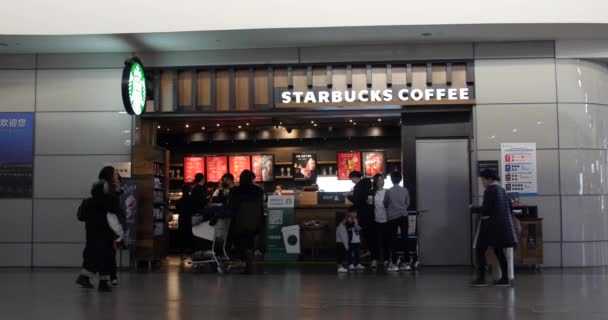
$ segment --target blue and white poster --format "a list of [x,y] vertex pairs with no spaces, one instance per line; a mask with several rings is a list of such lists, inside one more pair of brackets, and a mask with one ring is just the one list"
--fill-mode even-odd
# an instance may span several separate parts
[[0,198],[28,198],[32,197],[33,154],[34,132],[34,113],[0,113]]
[[521,195],[533,195],[537,194],[537,174],[536,143],[503,143],[501,146],[501,168],[502,166],[501,178],[503,185],[507,192],[512,193],[518,193]]

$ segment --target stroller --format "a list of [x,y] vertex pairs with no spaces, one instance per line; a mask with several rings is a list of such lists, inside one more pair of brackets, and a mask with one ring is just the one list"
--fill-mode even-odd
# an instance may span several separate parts
[[199,270],[204,265],[209,265],[216,270],[219,275],[230,271],[230,259],[226,251],[226,242],[230,225],[230,219],[218,219],[214,226],[211,226],[211,221],[205,221],[192,227],[192,232],[194,236],[212,242],[212,246],[210,251],[204,252],[200,255],[195,253],[192,257],[192,266],[194,270]]

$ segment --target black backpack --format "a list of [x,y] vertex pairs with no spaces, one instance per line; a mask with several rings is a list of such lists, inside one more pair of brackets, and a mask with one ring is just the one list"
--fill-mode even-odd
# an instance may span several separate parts
[[83,200],[82,201],[78,208],[77,213],[77,218],[78,220],[83,222],[87,221],[88,217],[88,214],[90,210],[92,199],[88,198]]

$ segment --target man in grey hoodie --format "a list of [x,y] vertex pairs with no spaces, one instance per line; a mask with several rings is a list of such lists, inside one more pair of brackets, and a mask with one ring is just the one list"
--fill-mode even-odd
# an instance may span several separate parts
[[[389,248],[391,256],[391,263],[387,271],[399,271],[398,262],[398,257],[397,253],[398,249],[397,240],[397,231],[399,227],[403,228],[401,234],[407,234],[408,224],[408,208],[410,205],[410,200],[409,191],[405,188],[399,185],[402,179],[402,176],[400,172],[395,171],[390,174],[393,185],[394,186],[387,190],[384,199],[384,205],[387,209],[387,217],[390,233]],[[403,268],[409,270],[408,265]]]

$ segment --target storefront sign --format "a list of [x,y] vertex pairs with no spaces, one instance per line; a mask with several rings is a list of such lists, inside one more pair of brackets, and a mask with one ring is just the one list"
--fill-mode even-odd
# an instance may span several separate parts
[[[238,178],[244,170],[251,170],[251,156],[230,156],[229,159],[229,172],[234,175],[237,180],[238,180]],[[257,174],[256,177],[257,179]]]
[[385,171],[385,157],[384,152],[363,152],[363,163],[364,171],[363,175],[370,178],[377,174],[383,174]]
[[133,115],[140,115],[144,112],[147,98],[146,82],[143,65],[139,58],[134,57],[126,61],[122,76],[122,94],[123,104],[128,114]]
[[211,183],[219,182],[223,175],[228,172],[228,160],[226,156],[205,156],[206,162],[207,182],[213,182]]
[[337,152],[338,180],[349,180],[349,174],[354,171],[358,171],[361,172],[362,165],[361,152]]
[[0,113],[0,198],[28,198],[32,197],[32,186],[34,126],[34,113]]
[[316,154],[312,153],[293,153],[294,179],[296,181],[316,181],[317,176],[316,161]]
[[403,102],[412,101],[465,101],[470,99],[469,94],[469,88],[429,88],[425,89],[403,89],[395,91],[391,89],[379,90],[339,91],[286,91],[281,93],[281,104],[293,104],[324,103],[333,104],[363,102],[384,102],[399,101]]
[[265,155],[252,155],[252,170],[256,177],[255,182],[268,182],[274,180],[274,156],[270,154]]
[[295,200],[294,196],[268,196],[268,203],[267,248],[265,257],[265,261],[296,261],[299,256],[292,254],[288,254],[287,255],[282,233],[282,228],[286,226],[290,226],[295,224],[295,214],[294,212]]
[[205,173],[205,157],[184,157],[184,183],[193,183],[197,173]]
[[501,177],[502,185],[508,193],[513,192],[517,192],[522,195],[532,195],[537,194],[537,174],[536,151],[536,143],[503,143],[501,146]]

